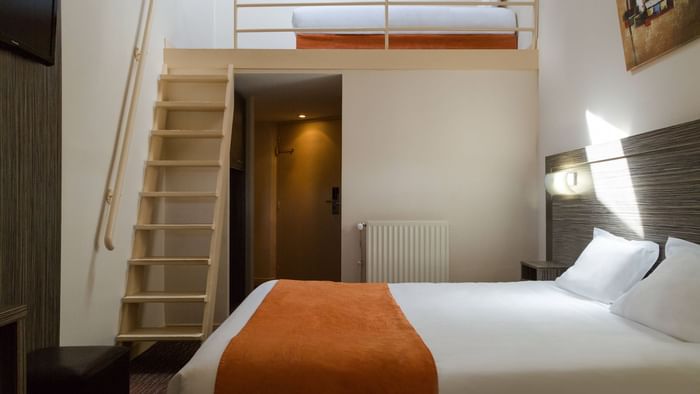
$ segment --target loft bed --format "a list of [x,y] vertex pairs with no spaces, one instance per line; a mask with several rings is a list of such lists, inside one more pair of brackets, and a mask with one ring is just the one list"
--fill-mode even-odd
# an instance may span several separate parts
[[194,69],[220,68],[232,65],[237,72],[312,70],[326,71],[335,70],[512,70],[533,71],[539,69],[539,58],[537,49],[539,0],[413,1],[388,0],[384,1],[369,0],[365,1],[339,0],[335,2],[293,2],[257,0],[233,0],[233,47],[210,49],[164,48],[164,62],[173,68]]
[[[416,6],[397,6],[391,8],[388,16],[390,29],[398,29],[396,33],[389,36],[388,45],[390,49],[518,49],[517,24],[517,15],[513,10],[502,7]],[[383,49],[385,44],[383,30],[385,8],[381,6],[344,6],[332,7],[317,6],[294,8],[292,24],[295,28],[308,29],[373,28],[378,30],[355,33],[296,33],[296,49]],[[427,29],[424,31],[398,31],[404,28]],[[436,25],[445,31],[430,32]],[[475,32],[461,31],[464,29],[479,29]]]
[[[250,39],[252,35],[270,34],[283,35],[285,43],[281,49],[431,49],[435,50],[456,49],[536,49],[538,1],[517,0],[435,1],[386,1],[297,2],[256,3],[252,2],[234,3],[234,48],[261,48],[256,45],[266,40]],[[273,21],[286,27],[259,27],[260,21]]]

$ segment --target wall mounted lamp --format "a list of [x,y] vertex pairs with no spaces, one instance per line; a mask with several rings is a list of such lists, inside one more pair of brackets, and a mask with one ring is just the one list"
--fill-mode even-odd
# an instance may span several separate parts
[[545,188],[550,195],[572,195],[580,193],[579,186],[579,174],[575,171],[559,171],[546,174],[545,177]]

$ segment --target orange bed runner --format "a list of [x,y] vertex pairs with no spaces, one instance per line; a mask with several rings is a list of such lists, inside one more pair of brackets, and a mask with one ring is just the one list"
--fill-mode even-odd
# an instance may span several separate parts
[[[518,49],[518,34],[398,34],[389,36],[389,49]],[[384,49],[384,36],[380,34],[296,34],[296,49]]]
[[380,393],[385,394],[436,394],[438,389],[436,368],[431,353],[405,317],[393,298],[386,284],[344,284],[328,282],[308,282],[281,280],[273,288],[244,328],[230,342],[221,359],[217,374],[215,394],[263,394],[270,393],[311,394],[315,393],[334,394]]

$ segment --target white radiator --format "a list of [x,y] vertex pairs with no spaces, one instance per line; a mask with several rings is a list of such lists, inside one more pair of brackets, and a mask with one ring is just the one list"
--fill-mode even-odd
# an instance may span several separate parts
[[406,282],[447,282],[449,278],[449,224],[445,221],[368,221],[357,226],[363,230],[363,279],[367,282],[387,282],[391,283]]

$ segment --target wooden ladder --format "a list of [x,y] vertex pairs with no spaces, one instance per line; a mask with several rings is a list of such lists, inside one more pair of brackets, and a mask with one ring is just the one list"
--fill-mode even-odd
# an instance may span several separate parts
[[[223,244],[229,171],[230,149],[234,110],[233,68],[198,70],[169,69],[165,64],[158,85],[158,95],[154,110],[154,118],[134,234],[132,253],[128,261],[126,289],[122,302],[117,342],[135,345],[158,341],[203,341],[212,333],[219,266]],[[186,311],[195,310],[202,315],[201,324],[167,324],[167,311],[174,304],[182,304]],[[180,286],[190,287],[186,291],[167,289],[166,273],[184,269],[179,275]]]

